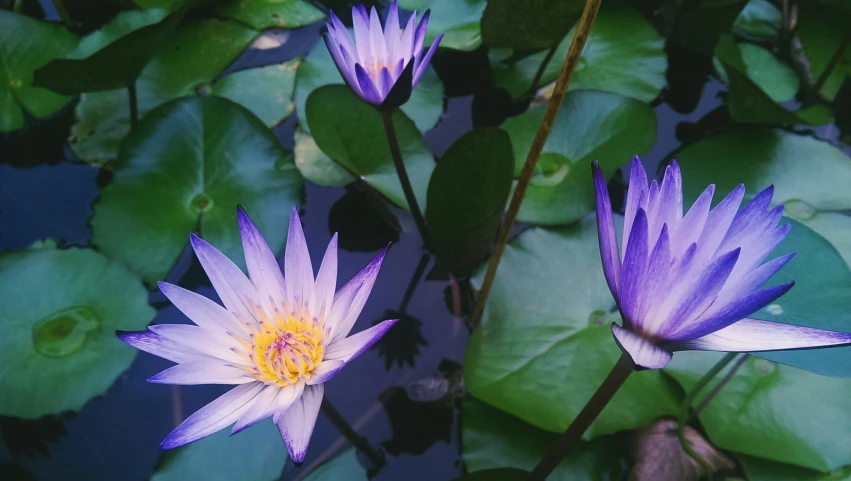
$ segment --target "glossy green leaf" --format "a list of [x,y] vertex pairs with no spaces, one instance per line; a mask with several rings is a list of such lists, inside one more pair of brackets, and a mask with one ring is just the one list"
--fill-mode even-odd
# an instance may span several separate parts
[[115,330],[142,330],[153,318],[156,312],[147,304],[147,292],[138,277],[120,264],[92,250],[75,248],[66,250],[58,250],[48,244],[36,249],[0,255],[0,362],[4,367],[0,371],[0,415],[32,419],[69,410],[79,410],[88,400],[105,392],[134,359],[136,351],[121,343],[115,337]]
[[357,452],[355,448],[349,448],[323,464],[303,477],[304,481],[368,481],[367,471],[360,463],[357,458]]
[[472,130],[453,143],[437,164],[428,186],[426,211],[425,216],[430,236],[430,248],[438,257],[445,268],[455,273],[466,274],[478,265],[488,254],[500,223],[512,182],[514,166],[511,140],[505,131],[490,126]]
[[[800,4],[798,24],[796,28],[796,34],[800,40],[803,51],[809,63],[810,73],[814,81],[818,80],[825,70],[847,34],[848,22],[848,13],[836,8],[830,8],[825,5],[810,5],[810,1]],[[819,93],[830,101],[834,99],[845,79],[851,75],[851,49],[846,49],[836,66],[832,70]],[[838,1],[835,6],[840,6]]]
[[675,26],[671,36],[672,40],[688,48],[704,54],[712,54],[720,37],[729,31],[747,4],[749,0],[705,0],[700,2],[688,2],[678,13]]
[[149,9],[121,12],[99,30],[83,38],[76,49],[66,58],[55,60],[35,71],[33,85],[46,88],[66,95],[125,88],[136,80],[143,68],[168,40],[185,12],[179,11],[169,15],[167,11],[162,9]]
[[[365,181],[398,206],[408,208],[393,162],[381,116],[376,109],[357,98],[345,85],[327,85],[314,91],[307,100],[305,110],[312,134],[323,153]],[[427,185],[435,164],[432,155],[424,144],[420,133],[413,121],[400,111],[393,113],[393,120],[401,151],[419,206],[425,205]]]
[[259,67],[232,73],[213,83],[210,89],[210,93],[233,101],[245,107],[257,116],[266,125],[272,127],[292,113],[295,107],[291,97],[294,89],[296,71],[300,63],[297,58],[284,63]]
[[529,50],[549,48],[560,43],[581,15],[585,2],[580,0],[489,0],[481,18],[481,31],[483,42],[490,47],[512,48],[518,50]]
[[271,28],[294,28],[310,24],[325,18],[325,14],[319,8],[304,0],[231,0],[216,9],[217,13],[225,17],[242,22],[255,29],[261,30]]
[[[500,478],[489,478],[480,474],[481,478],[473,478],[474,475],[502,468],[512,468],[516,470],[531,470],[552,447],[558,436],[530,425],[469,395],[464,398],[462,414],[462,455],[465,465],[472,474],[469,478],[461,478],[465,481],[495,481]],[[621,479],[624,470],[618,461],[626,455],[626,446],[619,438],[606,437],[588,443],[582,442],[568,454],[548,479],[578,481],[605,481]],[[513,478],[506,474],[506,481],[526,481],[527,477]]]
[[734,22],[733,29],[752,35],[760,37],[770,38],[775,36],[780,28],[782,15],[780,9],[768,0],[749,0]]
[[[305,57],[298,70],[294,95],[296,107],[299,117],[299,126],[306,132],[310,132],[306,116],[306,104],[308,96],[315,90],[326,85],[343,85],[344,81],[326,47],[321,42]],[[443,106],[443,86],[433,69],[429,67],[412,93],[410,100],[401,107],[402,112],[415,122],[418,129],[423,132],[432,128],[437,122],[442,112]]]
[[757,45],[749,43],[739,43],[738,47],[745,65],[748,77],[776,102],[784,102],[794,99],[799,87],[799,79],[791,67],[783,63],[770,51]]
[[[781,461],[822,471],[827,471],[851,464],[851,446],[847,441],[851,436],[851,413],[847,408],[847,401],[851,395],[851,380],[825,377],[755,357],[751,357],[700,413],[699,418],[711,441],[721,448],[777,461]],[[675,354],[673,361],[665,368],[687,391],[724,355],[720,353],[699,352],[683,352]],[[703,398],[723,378],[722,373],[702,391],[695,401],[696,406]]]
[[[529,228],[506,247],[481,324],[473,333],[468,344],[464,366],[465,383],[469,391],[478,398],[545,430],[561,433],[591,397],[615,364],[621,354],[610,331],[610,324],[619,317],[612,297],[604,280],[599,253],[595,219],[592,215],[571,226],[557,229]],[[585,434],[586,439],[642,426],[661,416],[677,412],[679,397],[667,384],[659,371],[643,371],[632,374],[610,403]],[[475,289],[481,285],[484,268],[471,280]]]
[[[666,83],[667,59],[664,49],[665,41],[645,18],[631,7],[625,5],[604,3],[596,20],[569,86],[569,90],[601,90],[617,93],[647,102],[657,97]],[[520,96],[528,91],[546,52],[542,52],[523,59],[511,65],[492,61],[494,80],[514,97]],[[555,80],[569,48],[574,33],[572,29],[559,46],[541,76],[541,85],[545,85]]]
[[[285,89],[291,85],[290,70],[297,60],[283,64],[283,71],[274,66],[258,68],[232,74],[238,76],[236,80],[227,80],[229,76],[214,82],[223,70],[231,64],[251,43],[259,33],[235,22],[210,19],[193,22],[174,33],[168,46],[157,54],[141,73],[136,83],[140,118],[166,101],[181,97],[209,93],[219,82],[226,82],[220,89],[222,94],[248,103],[247,107],[271,126],[287,116],[291,107],[288,99],[292,91]],[[72,149],[82,159],[91,163],[102,164],[115,158],[121,140],[129,130],[129,109],[127,89],[83,94],[76,110],[77,122],[73,125],[69,141]],[[258,91],[252,92],[237,92],[233,85],[242,83]]]
[[[482,43],[480,19],[487,4],[486,0],[430,0],[423,3],[419,10],[431,9],[431,14],[425,41],[425,45],[430,45],[438,34],[444,35],[439,47],[467,51],[472,51],[479,47]],[[400,6],[404,3],[413,3],[405,0],[399,2]],[[403,8],[411,9],[411,7],[405,6]]]
[[755,457],[742,455],[744,456],[737,456],[741,464],[750,481],[851,481],[851,466],[840,468],[829,473],[824,473],[788,464],[776,462]]
[[[519,220],[549,225],[570,223],[584,216],[594,208],[594,192],[590,169],[591,162],[596,158],[607,175],[612,175],[617,168],[630,160],[633,155],[646,153],[652,146],[656,136],[656,115],[646,103],[612,93],[588,90],[568,93],[544,149],[537,172],[530,185],[518,216]],[[501,126],[511,135],[515,161],[515,176],[519,174],[547,106],[536,106],[516,117],[510,118]]]
[[33,71],[55,59],[64,56],[76,47],[78,39],[62,27],[33,19],[0,9],[0,32],[3,32],[3,41],[0,41],[0,133],[21,129],[25,124],[26,114],[39,119],[53,114],[70,101],[70,97],[63,96],[46,89],[32,86]]
[[287,459],[287,453],[275,424],[267,419],[231,438],[229,429],[222,430],[184,447],[166,453],[162,462],[150,481],[184,481],[197,479],[207,481],[227,481],[240,480],[263,481],[277,481]]
[[299,126],[294,133],[294,145],[293,152],[295,164],[299,171],[305,179],[322,186],[331,187],[342,186],[352,183],[355,179],[353,175],[322,152],[311,135],[302,131]]
[[187,244],[188,234],[198,227],[200,235],[237,263],[242,265],[242,249],[236,221],[236,205],[242,204],[263,233],[274,252],[278,252],[283,246],[291,206],[299,202],[303,186],[301,177],[295,169],[290,156],[262,123],[247,110],[227,100],[210,96],[175,100],[150,113],[128,137],[122,145],[113,182],[102,190],[92,218],[93,241],[102,251],[140,273],[148,283],[163,279]]

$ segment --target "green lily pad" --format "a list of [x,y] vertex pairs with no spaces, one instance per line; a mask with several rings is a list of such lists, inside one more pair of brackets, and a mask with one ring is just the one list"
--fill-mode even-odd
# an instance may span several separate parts
[[[298,70],[296,81],[294,96],[296,107],[299,117],[299,125],[302,130],[309,133],[310,129],[306,115],[306,104],[309,95],[318,88],[327,85],[344,85],[344,81],[326,47],[320,43],[305,57]],[[437,122],[442,112],[443,106],[443,86],[433,69],[429,66],[417,86],[413,91],[410,100],[400,108],[413,121],[419,130],[424,132],[432,128]]]
[[768,0],[750,0],[746,5],[734,22],[733,27],[735,30],[759,37],[771,38],[777,35],[781,25],[782,14],[779,8],[773,4]]
[[400,7],[410,10],[418,9],[422,11],[430,8],[431,14],[425,41],[425,45],[430,45],[438,34],[444,35],[439,47],[465,51],[472,51],[479,47],[482,42],[480,20],[487,4],[486,0],[403,0],[398,3]]
[[353,448],[349,448],[328,461],[319,466],[304,477],[304,481],[368,481],[367,471],[360,463],[357,458],[357,451]]
[[[464,374],[467,388],[476,397],[547,431],[563,432],[591,397],[615,364],[621,354],[611,334],[610,324],[619,318],[615,303],[606,285],[600,261],[595,218],[592,214],[576,224],[559,229],[529,228],[507,246],[480,325],[471,336],[465,357]],[[680,396],[670,388],[659,371],[643,371],[632,374],[610,403],[585,434],[585,439],[643,426],[661,416],[677,413]],[[473,288],[480,288],[484,268],[472,280]]]
[[242,0],[232,0],[216,9],[218,14],[228,18],[242,22],[255,29],[262,30],[272,28],[294,28],[310,24],[325,18],[325,14],[321,10],[305,0],[253,0],[249,2]]
[[445,268],[457,274],[467,274],[487,256],[500,224],[512,182],[514,163],[510,138],[506,132],[498,128],[484,127],[470,131],[452,144],[438,163],[429,183],[425,216],[430,236],[430,250],[436,254]]
[[265,420],[232,437],[227,429],[218,432],[184,447],[166,453],[162,462],[150,481],[183,481],[195,479],[202,479],[206,481],[231,481],[236,480],[277,481],[287,459],[287,453],[276,426],[269,420]]
[[[471,475],[499,468],[513,468],[517,470],[531,470],[552,447],[558,436],[530,425],[469,395],[464,398],[462,412],[462,458]],[[605,481],[622,479],[623,470],[618,461],[626,455],[626,445],[621,439],[606,437],[588,443],[582,442],[564,458],[549,479],[579,481]],[[516,479],[520,481],[527,479],[528,473],[525,477],[513,478],[506,476],[506,480]],[[487,481],[494,478],[481,477],[481,481]]]
[[[194,22],[178,30],[173,34],[167,47],[162,50],[148,63],[136,82],[138,107],[140,118],[161,104],[176,98],[208,93],[215,85],[213,80],[245,50],[259,33],[236,22],[209,19]],[[77,123],[73,124],[69,140],[72,150],[85,161],[96,164],[102,164],[116,158],[118,146],[129,130],[129,104],[127,89],[82,94],[76,109]],[[288,99],[292,92],[285,90],[291,74],[287,67],[293,64],[283,64],[285,69],[278,71],[273,66],[230,74],[239,76],[236,82],[258,87],[267,95],[265,102],[257,100],[254,93],[234,94],[232,81],[229,88],[222,87],[225,95],[237,96],[241,100],[248,98],[251,102],[247,107],[258,109],[255,114],[267,121],[271,120],[270,111],[278,111],[276,123],[285,117],[290,111]],[[249,80],[248,75],[256,75],[258,80]]]
[[299,58],[284,63],[255,68],[232,73],[213,83],[210,90],[211,94],[226,98],[245,107],[257,116],[267,126],[272,127],[291,114],[295,107],[291,97],[294,88],[296,71],[300,63]]
[[44,118],[54,113],[70,101],[70,97],[58,94],[46,89],[32,86],[33,71],[55,59],[66,55],[76,47],[78,39],[62,27],[37,20],[4,10],[0,10],[0,29],[4,36],[4,41],[0,42],[0,132],[7,132],[23,128],[25,124],[25,114],[38,118]]
[[[807,5],[811,2],[804,2],[799,7],[799,19],[796,32],[810,66],[810,73],[814,81],[818,80],[825,70],[831,59],[838,49],[847,33],[848,19],[847,11],[843,11],[823,4],[817,5]],[[851,49],[846,49],[840,60],[829,75],[819,93],[827,99],[832,101],[836,96],[843,82],[851,73]]]
[[[597,159],[607,176],[613,174],[617,168],[630,160],[634,154],[643,154],[651,148],[656,136],[656,117],[651,107],[643,102],[612,93],[588,90],[568,93],[545,146],[538,170],[530,185],[518,216],[518,220],[549,225],[564,224],[576,221],[594,209],[594,192],[590,169],[591,161]],[[502,126],[510,135],[515,155],[515,176],[519,174],[547,106],[539,106],[531,108],[519,116],[508,119]]]
[[560,43],[571,28],[579,18],[586,3],[582,0],[489,0],[481,18],[481,30],[484,43],[490,47],[512,48],[518,50],[529,50],[549,48]]
[[[666,84],[667,58],[664,49],[665,41],[642,15],[627,5],[604,3],[595,22],[569,86],[569,90],[601,90],[617,93],[646,102],[654,100]],[[535,75],[547,52],[540,52],[509,65],[497,61],[492,53],[492,69],[495,82],[504,88],[514,97],[519,97],[529,91]],[[575,31],[569,32],[557,49],[544,71],[539,87],[554,81],[557,77]]]
[[847,187],[851,182],[851,160],[839,149],[810,137],[798,135],[779,130],[751,128],[737,130],[710,137],[688,146],[677,154],[686,180],[684,187],[686,197],[695,200],[706,185],[715,183],[719,192],[727,192],[740,183],[747,185],[749,195],[753,195],[770,185],[775,185],[774,202],[787,204],[785,214],[803,223],[831,241],[848,264],[851,265],[851,218],[846,214],[851,208],[851,192]]
[[[774,57],[768,52],[756,55],[757,46],[740,50],[731,34],[722,34],[718,41],[715,54],[722,65],[729,87],[729,109],[731,117],[736,121],[746,123],[823,125],[832,122],[832,114],[827,106],[817,105],[795,111],[790,111],[778,104],[776,98],[783,98],[793,89],[797,92],[797,76],[786,70],[781,70],[784,66],[778,62],[767,64],[765,54]],[[750,52],[747,60],[742,56],[746,51]]]
[[829,473],[824,473],[788,464],[776,462],[751,456],[738,456],[740,462],[749,480],[754,481],[851,481],[851,466],[840,468]]
[[295,165],[304,178],[318,185],[329,187],[345,186],[351,183],[356,179],[345,168],[335,162],[329,157],[323,153],[312,136],[297,127],[294,136],[294,146],[293,150]]
[[[394,166],[381,116],[376,109],[357,98],[345,85],[327,85],[313,91],[307,100],[305,110],[307,119],[311,126],[311,133],[322,152],[365,181],[398,206],[409,209]],[[424,207],[428,182],[435,165],[432,155],[424,143],[420,132],[412,120],[400,111],[394,111],[393,120],[406,169],[419,205]]]
[[80,249],[58,250],[45,244],[34,250],[7,253],[0,256],[0,361],[4,367],[0,372],[3,393],[0,397],[0,415],[34,419],[45,415],[80,409],[88,400],[105,392],[134,359],[136,351],[121,344],[115,337],[115,330],[142,330],[153,318],[156,312],[147,304],[147,292],[139,278],[122,265],[92,250]]
[[[820,376],[801,370],[751,356],[724,387],[699,414],[701,422],[712,442],[722,448],[754,456],[798,465],[821,471],[827,471],[851,464],[851,446],[847,441],[851,435],[851,414],[847,408],[847,401],[851,395],[851,379],[839,379]],[[684,352],[675,354],[673,361],[664,369],[688,391],[724,354],[719,353],[697,352]],[[723,378],[723,373],[705,388],[695,401],[695,406]]]
[[203,237],[237,263],[242,264],[242,248],[236,220],[236,205],[243,204],[275,253],[283,247],[291,206],[299,202],[303,186],[301,177],[295,169],[290,156],[261,122],[247,110],[227,100],[209,96],[174,100],[160,107],[144,118],[122,145],[113,182],[102,190],[92,218],[93,241],[103,252],[141,274],[145,281],[153,282],[164,278],[187,244],[188,234],[197,228]]
[[[745,66],[747,76],[758,86],[775,102],[785,102],[794,98],[798,91],[800,83],[797,75],[791,67],[783,63],[770,51],[757,45],[749,43],[738,43],[738,48]],[[724,81],[728,82],[722,62],[717,57],[713,59],[717,70]]]
[[692,50],[705,54],[711,55],[721,35],[726,33],[730,30],[748,2],[748,0],[706,0],[699,2],[691,2],[683,6],[678,13],[675,26],[671,35],[672,40]]
[[85,92],[102,91],[125,88],[135,81],[144,67],[169,38],[186,11],[180,11],[170,15],[163,9],[152,9],[121,12],[100,29],[83,38],[75,50],[65,58],[52,61],[35,72],[33,85],[50,89],[56,92],[69,95]]

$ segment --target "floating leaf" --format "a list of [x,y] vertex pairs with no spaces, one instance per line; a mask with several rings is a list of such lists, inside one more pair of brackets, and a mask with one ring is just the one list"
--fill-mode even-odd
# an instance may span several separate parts
[[[327,85],[344,85],[344,82],[326,46],[319,44],[305,57],[298,70],[296,81],[294,96],[296,107],[299,117],[299,125],[303,131],[310,132],[306,116],[306,104],[308,96],[318,88]],[[418,129],[423,132],[433,127],[441,115],[443,106],[443,86],[432,67],[428,67],[417,86],[413,91],[410,100],[401,107],[402,112],[415,122]]]
[[304,0],[254,0],[250,1],[238,0],[232,0],[215,9],[218,14],[228,18],[242,22],[255,29],[262,30],[270,28],[294,28],[310,24],[325,18],[325,14],[318,8]]
[[125,88],[136,80],[142,70],[170,36],[186,11],[176,12],[169,16],[167,10],[153,9],[121,12],[99,30],[83,38],[75,50],[66,58],[54,60],[35,71],[33,85],[46,88],[64,94],[70,95],[86,92],[102,91]]
[[323,153],[316,143],[315,139],[308,133],[297,127],[294,136],[294,146],[293,151],[295,164],[301,174],[308,180],[321,186],[332,187],[343,186],[352,183],[355,179],[348,171]]
[[[472,477],[478,474],[500,469],[531,470],[552,447],[558,436],[541,430],[468,395],[464,397],[462,415],[462,457],[471,475],[463,481],[488,481],[500,478]],[[623,472],[617,460],[625,456],[626,446],[619,438],[607,437],[588,443],[582,442],[564,458],[549,479],[580,481],[606,481],[620,479]],[[529,477],[513,478],[506,475],[506,481],[513,480],[523,481]]]
[[58,250],[45,246],[36,250],[7,253],[0,256],[0,362],[4,367],[0,372],[3,391],[0,397],[0,414],[31,419],[68,410],[78,410],[92,397],[103,394],[121,372],[128,368],[136,352],[116,341],[115,330],[143,330],[156,314],[147,303],[147,292],[137,276],[118,263],[92,250],[80,249]]
[[328,461],[322,464],[303,478],[306,481],[365,481],[369,480],[366,470],[360,463],[357,458],[357,452],[355,448],[349,448]]
[[[780,61],[773,53],[766,49],[757,45],[749,43],[739,43],[737,45],[749,79],[762,89],[774,102],[785,102],[794,98],[799,88],[799,79],[793,69]],[[713,58],[716,69],[724,81],[728,82],[722,62],[716,58]]]
[[829,473],[824,473],[788,464],[775,462],[751,456],[738,456],[739,460],[748,476],[748,479],[752,481],[851,481],[851,466],[840,468]]
[[210,89],[211,94],[229,99],[247,108],[270,128],[292,113],[295,107],[291,99],[294,87],[296,71],[300,62],[297,58],[284,63],[245,70],[230,74],[215,82]]
[[[315,141],[325,154],[361,178],[401,208],[408,208],[393,162],[381,116],[373,107],[359,100],[345,85],[326,85],[314,91],[307,100],[305,110]],[[421,134],[413,122],[400,111],[396,111],[392,116],[402,155],[419,205],[425,205],[426,190],[434,165],[433,157],[423,142]]]
[[78,41],[76,37],[61,27],[4,10],[0,10],[0,32],[3,32],[3,40],[0,44],[0,133],[24,128],[25,122],[25,114],[38,118],[44,118],[54,113],[70,101],[70,97],[60,95],[46,89],[32,86],[33,71],[54,59],[62,57],[74,49]]
[[[665,41],[642,15],[629,6],[616,4],[610,5],[604,3],[595,22],[569,86],[569,90],[601,90],[617,93],[647,102],[656,98],[666,83],[667,59],[664,49]],[[494,80],[514,97],[518,97],[529,91],[535,75],[547,52],[542,52],[527,57],[510,65],[492,62]],[[574,34],[575,28],[562,41],[544,71],[539,87],[548,84],[556,79]]]
[[704,54],[711,54],[714,50],[719,38],[730,30],[749,0],[705,0],[705,1],[689,3],[678,14],[677,21],[671,36],[671,39],[688,48]]
[[[538,172],[530,185],[518,216],[518,220],[550,225],[571,223],[583,217],[594,209],[594,192],[590,169],[591,160],[598,160],[605,173],[609,175],[636,154],[643,154],[651,148],[656,136],[656,115],[646,103],[612,93],[588,90],[569,93],[564,100],[538,166]],[[501,126],[510,134],[515,156],[515,175],[519,175],[547,106],[531,107],[521,115],[509,119]]]
[[151,481],[184,481],[194,479],[202,479],[206,481],[231,481],[236,480],[277,481],[287,459],[287,454],[276,426],[267,418],[232,438],[228,429],[219,431],[207,437],[188,445],[166,453],[161,464],[151,478]]
[[751,35],[768,38],[776,36],[779,30],[781,25],[782,14],[778,7],[773,4],[768,0],[750,0],[745,6],[736,19],[733,25],[734,29]]
[[485,127],[470,131],[452,144],[438,163],[429,183],[425,216],[430,236],[430,248],[440,259],[446,269],[459,274],[466,274],[479,264],[488,254],[500,223],[511,186],[514,163],[511,141],[507,133],[501,129]]
[[[600,260],[595,219],[592,214],[573,226],[557,229],[529,228],[506,247],[481,324],[471,335],[464,364],[466,386],[473,395],[534,425],[552,432],[562,432],[579,412],[609,373],[621,354],[613,339],[609,324],[618,318],[615,303],[605,283]],[[632,375],[585,434],[586,439],[642,426],[661,416],[677,412],[679,400],[658,371],[642,371]],[[474,288],[480,288],[483,269],[472,280]]]
[[481,18],[482,40],[490,47],[511,48],[517,50],[529,50],[549,48],[560,43],[571,28],[579,18],[585,4],[584,0],[489,0]]
[[[851,415],[847,408],[847,400],[851,395],[851,380],[825,377],[752,356],[699,414],[702,424],[713,443],[722,448],[777,461],[786,462],[822,471],[829,471],[851,463],[851,454],[847,440],[851,435]],[[665,368],[687,391],[724,355],[720,353],[697,352],[682,352],[675,355],[672,362]],[[722,373],[702,391],[695,401],[695,405],[699,405],[703,398],[723,378]]]
[[92,219],[93,241],[104,252],[140,273],[147,282],[154,282],[164,277],[186,246],[189,233],[198,226],[200,235],[238,263],[242,264],[242,249],[236,221],[236,206],[241,203],[253,218],[275,253],[283,247],[290,206],[299,203],[303,183],[288,154],[263,124],[247,110],[227,100],[210,96],[175,100],[151,112],[127,138],[122,145],[113,182],[102,190]]
[[[836,8],[830,8],[822,1],[820,5],[809,5],[810,2],[803,2],[799,7],[799,17],[796,34],[800,40],[805,55],[809,63],[810,73],[814,81],[818,80],[829,64],[831,59],[843,43],[848,31],[848,14]],[[842,84],[851,74],[851,49],[847,49],[827,78],[819,94],[832,101],[836,96]],[[838,2],[833,6],[839,6]]]
[[400,8],[423,11],[429,9],[431,13],[425,40],[425,45],[430,45],[439,33],[444,35],[439,47],[467,51],[472,51],[479,47],[482,42],[480,27],[480,20],[486,7],[487,0],[401,0],[398,3]]

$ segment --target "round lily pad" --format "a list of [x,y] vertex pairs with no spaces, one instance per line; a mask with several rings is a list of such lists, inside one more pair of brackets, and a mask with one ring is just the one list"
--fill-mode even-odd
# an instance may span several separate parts
[[398,4],[400,8],[422,12],[429,8],[431,12],[424,45],[430,45],[436,36],[440,34],[444,35],[439,47],[472,52],[482,44],[480,20],[487,3],[486,0],[466,0],[462,1],[450,0],[400,0]]
[[768,0],[749,0],[733,24],[733,28],[742,32],[760,37],[774,37],[780,28],[782,17],[780,9]]
[[294,28],[310,24],[325,18],[325,14],[319,8],[304,0],[253,0],[249,2],[236,0],[228,2],[218,7],[216,11],[219,15],[242,22],[251,27],[260,30],[271,28]]
[[77,45],[79,39],[62,27],[37,20],[5,10],[0,10],[0,31],[5,39],[14,39],[14,41],[0,41],[0,132],[14,131],[21,128],[25,125],[25,113],[36,118],[42,118],[54,113],[70,101],[71,97],[58,94],[46,89],[32,86],[33,74],[34,70],[71,52]]
[[[847,408],[847,401],[851,395],[851,380],[825,377],[756,357],[750,357],[728,383],[699,414],[701,422],[712,442],[721,448],[827,472],[851,463],[851,446],[847,441],[851,436],[851,413]],[[665,368],[687,391],[724,355],[720,353],[697,352],[682,352],[675,355],[672,362]],[[723,378],[723,372],[701,392],[694,404],[700,404],[703,398]]]
[[301,174],[308,180],[319,185],[329,187],[343,186],[354,182],[355,177],[322,152],[311,135],[297,127],[294,136],[294,145],[293,152],[295,164]]
[[[613,367],[621,354],[612,336],[609,324],[618,319],[615,303],[606,285],[600,261],[595,217],[591,215],[574,225],[558,229],[529,228],[506,247],[481,323],[470,338],[464,364],[464,376],[468,390],[476,397],[547,431],[562,432],[579,412]],[[608,406],[585,433],[586,439],[642,426],[661,416],[677,413],[680,396],[667,385],[660,371],[643,371],[632,374]],[[484,268],[471,280],[475,289],[481,285]]]
[[264,481],[277,481],[287,459],[287,453],[277,428],[271,420],[267,419],[258,423],[235,436],[231,436],[228,428],[164,455],[164,459],[150,481],[183,481],[195,479],[202,479],[206,481],[226,481],[241,480]]
[[357,451],[353,448],[349,448],[323,464],[304,476],[304,481],[367,481],[369,478],[366,470],[357,459]]
[[92,250],[80,249],[58,250],[47,244],[37,249],[3,254],[0,258],[0,362],[4,367],[0,372],[0,383],[4,387],[0,396],[0,414],[30,419],[69,410],[78,410],[90,399],[105,392],[121,372],[128,368],[137,353],[115,339],[115,330],[142,330],[154,317],[156,311],[147,304],[147,292],[139,278],[119,263]]
[[113,182],[102,190],[92,218],[93,241],[102,251],[140,273],[147,283],[163,279],[187,244],[188,234],[197,228],[201,236],[238,263],[242,260],[241,244],[236,218],[236,205],[242,204],[265,235],[274,252],[283,248],[291,206],[299,202],[304,184],[292,162],[292,157],[262,123],[246,109],[230,101],[213,96],[175,99],[148,114],[128,136],[122,145]]

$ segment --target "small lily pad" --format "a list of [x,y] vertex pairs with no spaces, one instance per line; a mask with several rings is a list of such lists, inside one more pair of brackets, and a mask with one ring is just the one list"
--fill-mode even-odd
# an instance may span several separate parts
[[257,116],[267,126],[272,127],[292,113],[295,107],[291,97],[294,88],[296,72],[300,63],[298,58],[287,62],[250,69],[232,73],[213,83],[210,89],[210,94],[215,95],[229,99],[245,107]]
[[30,419],[71,410],[78,410],[90,399],[105,392],[120,373],[127,369],[137,353],[116,341],[115,330],[141,330],[153,319],[156,311],[147,304],[147,293],[140,279],[119,263],[89,249],[58,250],[45,243],[39,249],[0,254],[0,361],[4,367],[0,372],[3,391],[0,397],[0,414]]
[[768,0],[749,0],[734,22],[733,27],[735,30],[759,37],[770,38],[776,36],[780,28],[782,17],[780,9]]
[[422,12],[429,8],[431,13],[425,40],[425,45],[430,45],[439,33],[444,35],[439,47],[465,51],[473,51],[482,44],[480,20],[487,4],[486,0],[400,0],[398,4],[400,8]]
[[151,112],[127,138],[122,145],[113,182],[102,190],[92,218],[93,242],[104,252],[141,274],[147,283],[163,279],[187,244],[189,233],[198,228],[200,235],[239,264],[242,260],[242,248],[236,220],[236,206],[241,203],[256,222],[274,251],[278,252],[283,246],[290,209],[282,206],[292,206],[300,201],[303,184],[289,154],[263,124],[247,110],[232,102],[213,96],[176,99]]
[[313,23],[327,17],[321,10],[305,0],[254,0],[250,1],[238,0],[232,0],[220,6],[215,10],[219,15],[242,22],[255,29],[260,30],[271,28],[295,28]]

